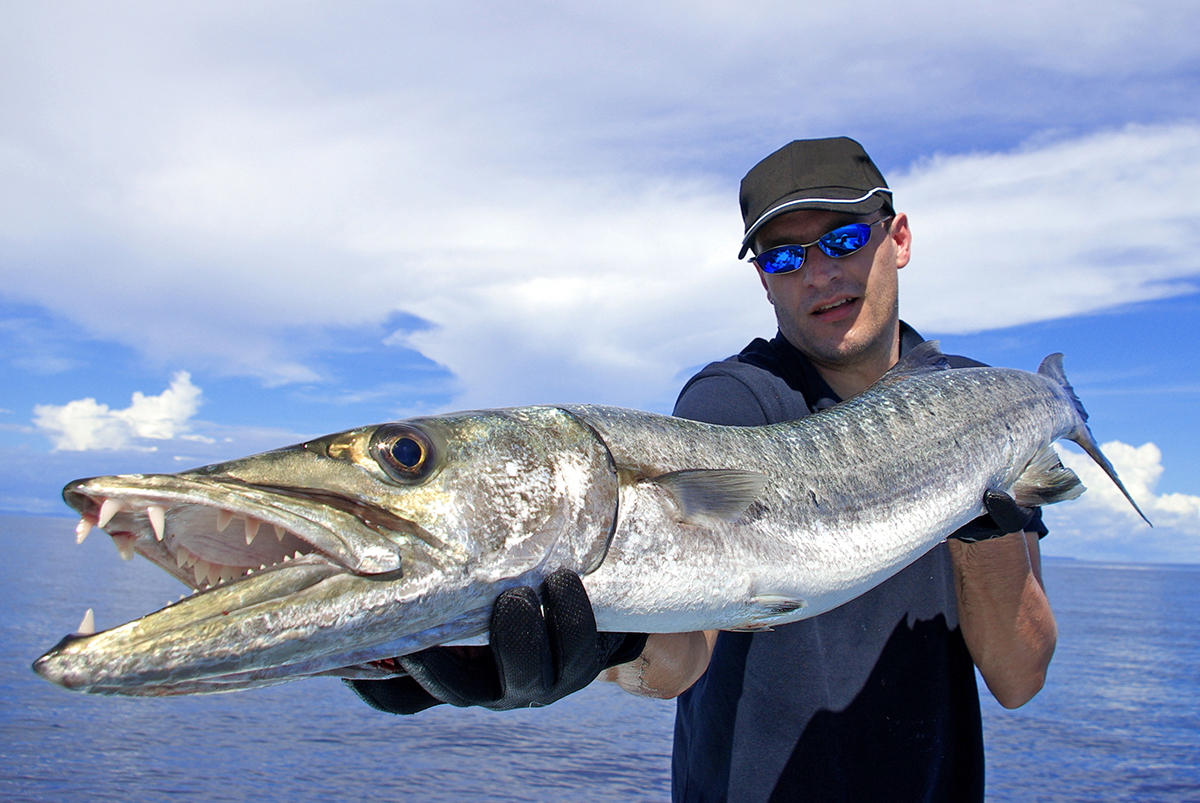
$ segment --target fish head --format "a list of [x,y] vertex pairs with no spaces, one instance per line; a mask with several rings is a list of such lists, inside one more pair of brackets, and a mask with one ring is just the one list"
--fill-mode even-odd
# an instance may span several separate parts
[[594,432],[569,412],[552,406],[427,417],[354,429],[261,454],[169,475],[123,475],[76,480],[64,488],[64,500],[81,514],[81,533],[98,526],[112,537],[123,557],[143,556],[197,592],[166,609],[102,633],[69,638],[34,664],[36,672],[61,685],[99,693],[164,694],[245,688],[381,660],[483,632],[492,600],[507,587],[534,581],[561,566],[586,574],[601,563],[617,517],[617,478],[610,454]]

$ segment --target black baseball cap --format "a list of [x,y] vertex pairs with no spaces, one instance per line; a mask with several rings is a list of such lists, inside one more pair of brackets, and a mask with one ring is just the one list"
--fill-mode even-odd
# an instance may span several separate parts
[[758,230],[771,219],[787,212],[803,209],[845,212],[865,215],[891,204],[891,193],[883,176],[859,143],[847,137],[794,141],[768,156],[751,169],[741,182],[740,203],[746,229],[738,259],[745,257]]

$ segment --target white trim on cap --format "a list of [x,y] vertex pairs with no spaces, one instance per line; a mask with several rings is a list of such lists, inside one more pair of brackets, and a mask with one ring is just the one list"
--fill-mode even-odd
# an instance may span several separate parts
[[749,242],[759,227],[781,210],[793,205],[819,203],[842,204],[850,205],[863,202],[876,193],[885,193],[890,196],[894,193],[886,187],[876,187],[860,197],[852,199],[822,198],[805,198],[792,200],[764,212],[745,234],[742,243],[742,248],[738,258],[741,259],[749,249]]

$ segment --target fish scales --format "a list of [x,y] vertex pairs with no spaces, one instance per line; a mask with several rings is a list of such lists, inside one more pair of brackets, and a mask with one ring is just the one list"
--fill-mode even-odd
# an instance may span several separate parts
[[80,538],[96,526],[199,591],[175,605],[106,631],[70,635],[34,663],[35,671],[61,686],[91,693],[160,696],[241,690],[322,674],[383,678],[398,671],[388,659],[439,644],[484,639],[494,598],[511,587],[533,585],[563,566],[582,574],[601,630],[651,632],[765,628],[828,611],[889,578],[981,512],[985,490],[1011,491],[1021,504],[1048,504],[1075,496],[1083,489],[1047,447],[1062,436],[1081,444],[1125,491],[1087,429],[1086,416],[1054,355],[1036,373],[980,367],[949,371],[935,343],[925,343],[860,396],[798,421],[758,428],[723,427],[636,411],[589,405],[545,406],[449,414],[350,430],[272,452],[171,475],[100,477],[68,483],[63,498],[81,513]]
[[[602,628],[647,631],[700,629],[701,621],[683,621],[699,600],[714,592],[741,601],[718,626],[735,627],[768,615],[755,599],[805,602],[803,617],[822,613],[860,594],[913,561],[955,529],[983,513],[982,496],[988,488],[1007,491],[1038,450],[1075,429],[1075,415],[1056,388],[1035,375],[1001,369],[978,369],[909,379],[892,388],[877,388],[796,424],[756,428],[716,428],[624,410],[568,407],[598,431],[619,464],[645,460],[648,472],[664,473],[685,467],[736,468],[760,472],[770,478],[760,497],[739,521],[680,525],[668,501],[641,498],[661,496],[649,483],[623,490],[621,523],[603,565],[584,580],[591,596],[605,601],[596,614]],[[993,415],[982,418],[961,412],[961,399],[988,398]],[[651,588],[641,580],[649,573],[670,579]],[[775,624],[798,616],[773,618]],[[645,443],[655,444],[648,456]]]

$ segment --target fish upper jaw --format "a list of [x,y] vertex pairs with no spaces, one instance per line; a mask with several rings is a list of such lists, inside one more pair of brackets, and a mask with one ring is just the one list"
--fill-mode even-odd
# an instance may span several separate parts
[[[109,533],[122,558],[128,560],[139,553],[188,586],[199,592],[306,556],[357,574],[380,574],[400,569],[400,553],[396,544],[383,537],[351,537],[301,514],[302,503],[264,491],[207,480],[184,480],[176,475],[130,475],[73,481],[63,490],[63,497],[82,517],[76,529],[78,543],[95,527]],[[347,532],[355,529],[355,524],[347,523]]]

